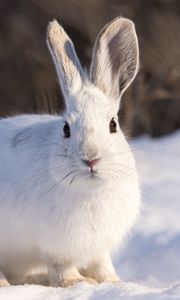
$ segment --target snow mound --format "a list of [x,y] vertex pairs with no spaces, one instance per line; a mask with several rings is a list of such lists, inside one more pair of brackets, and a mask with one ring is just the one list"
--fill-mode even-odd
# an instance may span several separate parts
[[120,299],[127,300],[159,300],[180,299],[180,283],[173,286],[169,288],[152,288],[139,284],[128,282],[130,283],[106,284],[106,283],[95,286],[83,283],[78,284],[73,287],[65,289],[61,288],[55,288],[39,286],[35,285],[13,286],[6,288],[1,288],[0,293],[0,299],[3,300],[69,300],[73,299],[82,300],[116,300]]

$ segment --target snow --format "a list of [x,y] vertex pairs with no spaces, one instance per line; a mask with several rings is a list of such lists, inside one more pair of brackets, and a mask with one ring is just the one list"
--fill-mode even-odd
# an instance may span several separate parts
[[72,287],[66,289],[41,286],[35,285],[13,286],[0,288],[0,300],[60,300],[64,299],[97,300],[112,300],[116,299],[130,300],[134,299],[143,300],[167,300],[176,299],[180,300],[180,201],[179,197],[180,185],[180,131],[161,139],[153,140],[145,136],[131,141],[131,147],[136,158],[142,190],[143,206],[141,215],[135,229],[127,240],[126,244],[122,250],[117,256],[114,261],[120,277],[122,278],[122,282],[113,284],[109,283],[105,283],[98,285],[92,285],[85,283],[80,283]]

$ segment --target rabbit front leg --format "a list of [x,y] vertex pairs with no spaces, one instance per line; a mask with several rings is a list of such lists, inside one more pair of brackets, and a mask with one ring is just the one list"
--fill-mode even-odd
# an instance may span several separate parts
[[92,284],[96,283],[93,279],[85,277],[82,276],[77,269],[77,268],[71,265],[67,264],[49,263],[48,266],[48,274],[50,285],[56,287],[66,287],[71,286],[75,284],[80,282],[85,281]]
[[92,278],[98,282],[98,283],[107,282],[119,282],[120,280],[120,279],[117,275],[113,266],[110,255],[106,254],[108,255],[104,255],[90,264],[86,269],[81,272],[84,276],[87,276]]
[[10,285],[6,278],[4,274],[0,271],[0,287],[2,287],[9,286]]

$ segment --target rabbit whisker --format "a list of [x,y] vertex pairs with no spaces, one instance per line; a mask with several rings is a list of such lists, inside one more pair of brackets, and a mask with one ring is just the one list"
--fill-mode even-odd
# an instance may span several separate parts
[[[103,177],[104,175],[108,178],[113,178],[114,180],[114,177],[112,173],[108,171],[111,171],[108,169],[102,168],[98,171],[100,171],[99,174],[103,173]],[[97,177],[101,179],[98,175]]]
[[134,171],[135,171],[137,170],[133,167],[123,164],[117,162],[111,163],[111,162],[107,165],[110,166],[120,166],[125,167]]
[[[61,165],[51,168],[50,168],[47,170],[54,171],[52,170],[57,170],[61,171],[62,170],[63,172],[64,169],[67,170],[67,166],[65,163],[64,167],[61,163]],[[70,163],[72,164],[69,166],[70,168],[73,167],[71,168],[76,167],[76,166],[75,162],[74,164]]]
[[70,186],[72,184],[78,174],[75,174],[72,178],[69,184]]
[[133,177],[128,173],[120,169],[116,169],[118,170],[113,170],[113,171],[118,173],[122,175],[122,174],[127,176],[131,179],[135,181],[137,180],[137,179]]
[[58,185],[61,183],[72,174],[77,171],[74,170],[69,172],[67,173],[69,174],[67,174],[59,181],[54,184],[50,189],[45,192],[46,193],[47,193],[53,189]]

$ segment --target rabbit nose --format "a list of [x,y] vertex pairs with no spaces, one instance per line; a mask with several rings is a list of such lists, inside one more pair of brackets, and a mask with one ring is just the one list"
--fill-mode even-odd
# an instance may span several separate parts
[[93,168],[93,166],[100,160],[98,157],[97,159],[91,160],[83,160],[83,162],[91,168]]

